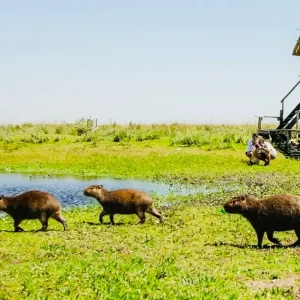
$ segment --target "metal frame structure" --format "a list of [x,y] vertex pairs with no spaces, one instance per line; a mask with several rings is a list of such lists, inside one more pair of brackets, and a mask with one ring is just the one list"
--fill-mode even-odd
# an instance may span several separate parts
[[[297,87],[300,83],[300,79],[281,101],[282,107],[278,117],[268,116],[258,116],[258,129],[257,133],[267,139],[271,139],[272,142],[276,149],[286,156],[294,158],[300,158],[300,131],[298,128],[300,109],[300,102],[284,119],[284,102],[288,97]],[[262,122],[263,118],[276,118],[279,123],[278,127],[275,129],[262,129]],[[300,37],[299,37],[293,50],[293,56],[300,56]]]

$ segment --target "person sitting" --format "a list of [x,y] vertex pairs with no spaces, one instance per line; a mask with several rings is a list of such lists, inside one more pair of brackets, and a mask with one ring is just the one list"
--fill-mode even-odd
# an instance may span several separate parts
[[[271,161],[272,160],[276,158],[277,154],[276,150],[273,147],[273,146],[262,138],[258,140],[259,146],[256,151],[257,151],[256,157],[264,161],[265,162],[265,166],[270,165]],[[261,155],[258,155],[259,154]]]
[[253,134],[252,139],[249,140],[247,145],[247,149],[246,150],[245,155],[250,158],[250,164],[254,164],[255,162],[252,158],[252,162],[251,159],[252,157],[253,159],[253,154],[255,150],[256,150],[258,146],[259,148],[258,139],[259,138],[257,134]]

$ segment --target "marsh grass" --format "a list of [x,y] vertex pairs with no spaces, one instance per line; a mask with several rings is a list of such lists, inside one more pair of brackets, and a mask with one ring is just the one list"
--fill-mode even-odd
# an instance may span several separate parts
[[[0,219],[1,249],[0,267],[3,281],[0,286],[0,299],[293,299],[298,297],[300,265],[298,261],[299,249],[287,247],[270,247],[271,243],[264,239],[268,246],[261,250],[256,249],[256,236],[249,223],[240,216],[221,213],[222,204],[233,195],[239,193],[251,193],[259,197],[274,193],[289,192],[300,195],[299,180],[299,161],[285,159],[280,153],[271,166],[248,166],[244,152],[247,140],[255,130],[255,126],[222,126],[173,124],[149,125],[131,124],[124,126],[114,124],[100,126],[96,132],[85,124],[80,123],[73,125],[38,125],[28,124],[0,127],[0,171],[36,174],[108,177],[146,179],[174,184],[179,183],[186,185],[214,188],[209,192],[183,196],[172,194],[165,196],[153,195],[157,207],[162,211],[166,223],[162,225],[149,215],[144,226],[137,225],[137,216],[115,216],[116,226],[98,224],[99,206],[64,210],[64,214],[70,228],[64,233],[60,224],[50,219],[48,232],[34,232],[41,227],[38,221],[23,221],[22,226],[27,232],[14,234],[12,218],[8,217]],[[294,232],[275,233],[287,246],[296,240]],[[280,286],[278,282],[293,282]]]
[[0,171],[9,172],[36,173],[57,174],[80,176],[89,176],[145,179],[174,182],[202,184],[202,182],[225,178],[233,180],[247,179],[250,175],[259,177],[270,176],[270,181],[274,174],[298,175],[299,163],[294,160],[286,159],[280,154],[270,167],[258,166],[249,166],[244,153],[246,145],[242,145],[235,149],[205,151],[194,147],[183,147],[179,148],[152,144],[143,146],[139,145],[116,144],[104,142],[96,146],[91,143],[28,144],[17,147],[12,144],[5,144],[0,147]]
[[247,140],[256,130],[256,125],[250,125],[235,126],[229,125],[188,125],[175,123],[173,124],[163,124],[143,125],[139,124],[119,125],[115,124],[109,125],[101,125],[95,131],[90,124],[79,122],[75,124],[60,124],[56,125],[50,124],[32,124],[28,123],[21,125],[4,125],[0,126],[0,143],[5,144],[19,143],[28,144],[34,144],[51,143],[63,140],[70,142],[91,142],[98,143],[102,141],[113,142],[117,143],[124,142],[131,143],[158,140],[164,142],[167,140],[169,145],[180,145],[188,147],[192,146],[203,147],[206,149],[231,149],[234,144],[245,144]]

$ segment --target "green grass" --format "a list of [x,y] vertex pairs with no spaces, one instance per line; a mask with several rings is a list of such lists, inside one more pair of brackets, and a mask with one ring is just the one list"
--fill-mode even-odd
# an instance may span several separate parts
[[[1,260],[0,265],[2,277],[0,292],[0,299],[170,299],[256,299],[293,299],[296,287],[275,288],[266,290],[258,290],[247,287],[250,281],[270,282],[275,279],[283,280],[293,277],[297,279],[300,268],[298,255],[300,249],[290,248],[270,248],[258,250],[254,247],[256,240],[254,231],[246,221],[240,217],[220,213],[220,207],[204,207],[200,204],[162,211],[166,222],[162,225],[149,215],[145,225],[136,225],[138,220],[137,216],[116,216],[117,226],[98,225],[99,207],[82,208],[64,213],[70,229],[63,233],[61,225],[53,220],[49,222],[49,232],[32,232],[40,227],[39,221],[24,221],[23,228],[28,232],[20,233],[8,232],[14,228],[10,218],[0,219],[1,241]],[[286,245],[295,241],[295,234],[291,232],[278,234]]]
[[79,176],[88,176],[145,179],[178,182],[191,182],[198,183],[202,181],[210,181],[225,178],[247,178],[251,176],[261,177],[266,175],[281,174],[287,176],[298,174],[299,166],[297,161],[286,159],[280,154],[270,167],[258,166],[249,167],[244,153],[245,145],[240,146],[233,150],[218,150],[206,151],[196,147],[184,148],[161,146],[142,147],[138,145],[126,145],[102,144],[96,147],[86,143],[77,144],[55,144],[27,145],[19,149],[9,151],[0,146],[0,171],[5,172],[40,173]]
[[[298,295],[300,266],[298,257],[300,249],[296,248],[267,248],[259,250],[252,246],[257,244],[255,233],[248,222],[240,216],[221,213],[222,204],[233,195],[240,193],[253,193],[259,197],[275,193],[288,192],[300,195],[299,178],[299,161],[285,159],[280,153],[270,167],[258,166],[248,166],[244,153],[247,141],[256,126],[224,126],[172,124],[148,125],[130,124],[124,127],[116,124],[102,126],[95,132],[86,124],[79,123],[74,125],[35,125],[0,126],[0,171],[38,174],[108,177],[145,179],[170,183],[181,183],[185,185],[215,187],[214,192],[183,196],[172,194],[162,197],[153,194],[156,205],[165,218],[165,224],[159,224],[155,218],[148,216],[145,225],[137,225],[138,217],[116,215],[115,220],[118,226],[98,225],[99,206],[63,211],[70,229],[63,233],[61,224],[50,219],[48,232],[34,232],[41,227],[38,221],[23,221],[22,226],[27,232],[13,233],[13,220],[9,217],[0,219],[1,249],[0,267],[2,276],[0,288],[0,299],[252,299],[293,299]],[[275,233],[287,246],[297,239],[293,232]],[[271,245],[265,237],[264,243]]]

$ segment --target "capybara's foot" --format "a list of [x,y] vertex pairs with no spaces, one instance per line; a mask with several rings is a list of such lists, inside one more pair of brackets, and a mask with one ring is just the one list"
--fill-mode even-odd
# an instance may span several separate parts
[[278,245],[282,245],[281,241],[277,240],[279,239],[274,238],[272,241],[273,243]]
[[43,232],[47,231],[47,228],[42,227],[41,229],[37,230],[37,232],[43,231]]
[[281,245],[281,241],[278,239],[274,237],[273,236],[273,232],[270,236],[269,234],[268,237],[269,241],[270,241],[275,244]]
[[24,230],[20,227],[19,226],[15,228],[15,232],[23,232]]
[[66,231],[68,227],[66,222],[64,220],[62,224],[63,225],[64,231]]

